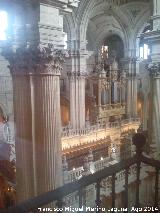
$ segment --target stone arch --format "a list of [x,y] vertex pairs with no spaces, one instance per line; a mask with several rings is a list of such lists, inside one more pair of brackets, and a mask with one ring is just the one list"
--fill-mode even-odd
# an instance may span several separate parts
[[[119,24],[113,28],[111,29],[115,32],[113,33],[116,34],[120,36],[123,41],[125,45],[126,50],[127,49],[129,45],[129,34],[127,30],[126,31],[127,18],[122,12],[120,8],[116,8],[116,13],[113,9],[112,12],[111,11],[113,17],[116,21]],[[84,30],[80,29],[81,38],[82,40],[86,40],[87,36],[87,32],[90,22],[90,16],[93,11],[94,7],[94,4],[89,5],[92,6],[86,16],[84,11],[84,16],[81,22],[80,23],[80,28],[84,28],[82,29]],[[107,37],[103,35],[102,34],[106,34],[108,33],[105,28],[108,28],[104,26],[101,32],[97,34],[101,34],[102,35],[101,37]],[[98,42],[98,40],[102,40],[103,38],[98,38],[100,39],[96,39],[97,44]],[[85,26],[83,19],[87,19],[85,21]],[[90,15],[89,13],[90,11]],[[100,35],[98,36],[100,37]]]
[[[133,31],[131,37],[130,35],[129,45],[131,49],[136,49],[136,56],[138,56],[137,48],[139,48],[139,46],[140,36],[147,24],[147,20],[148,22],[151,14],[150,13],[149,7],[145,7],[147,8],[145,9],[139,13],[138,17],[137,18],[138,20],[136,24],[135,25],[135,30]],[[134,4],[136,3],[131,3],[132,7],[134,7]],[[144,5],[146,5],[145,3]]]
[[86,39],[86,35],[89,19],[91,13],[93,9],[96,2],[96,0],[89,0],[88,2],[84,1],[83,0],[83,4],[80,4],[79,11],[79,13],[77,17],[79,21],[78,22],[78,23],[80,27],[79,34],[80,34],[79,36],[81,40],[85,41]]
[[98,37],[96,42],[97,46],[97,47],[102,45],[105,38],[109,37],[113,35],[115,35],[119,36],[121,40],[122,40],[124,45],[125,45],[125,41],[124,37],[121,32],[120,32],[116,30],[114,32],[114,30],[110,33],[109,31],[105,32],[107,31],[104,31],[99,34],[99,37]]
[[75,23],[75,19],[73,14],[69,14],[71,15],[64,15],[63,22],[63,29],[66,34],[67,32],[68,40],[74,39],[73,38],[73,36],[76,24]]

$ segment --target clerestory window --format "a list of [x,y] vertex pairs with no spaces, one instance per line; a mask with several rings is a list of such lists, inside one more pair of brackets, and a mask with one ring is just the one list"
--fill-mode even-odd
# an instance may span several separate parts
[[144,45],[140,46],[140,58],[147,59],[148,59],[148,57],[150,54],[150,49],[148,45],[146,44],[142,44]]
[[8,16],[6,11],[4,11],[0,10],[0,41],[7,40],[7,35],[8,21]]

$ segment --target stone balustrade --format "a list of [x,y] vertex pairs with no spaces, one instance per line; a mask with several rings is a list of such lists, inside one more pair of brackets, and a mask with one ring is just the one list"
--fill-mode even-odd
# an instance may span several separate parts
[[[83,192],[84,203],[85,203],[90,206],[94,205],[94,203],[96,192],[95,184],[91,184],[93,185],[87,186]],[[116,194],[121,192],[124,191],[125,181],[125,169],[123,172],[123,170],[116,174],[115,188]],[[94,167],[96,172],[112,165],[116,164],[117,162],[116,160],[112,160],[112,162],[110,158],[106,158],[95,162],[91,162],[93,163],[92,168]],[[108,177],[102,181],[101,186],[101,197],[105,196],[109,196],[111,195],[112,185],[112,177]],[[81,178],[83,173],[83,167],[80,167],[67,172],[68,174],[68,182],[65,183],[67,183],[72,182]],[[137,168],[136,163],[129,168],[128,175],[128,184],[130,184],[136,182],[136,174]],[[65,198],[65,202],[66,202],[70,205],[77,207],[79,203],[77,198],[78,196],[78,192],[66,197]],[[146,167],[143,164],[141,171],[140,180],[147,178],[148,174],[147,172],[152,168]],[[93,200],[93,203],[90,201]]]
[[94,125],[86,127],[87,128],[81,129],[73,129],[69,126],[63,127],[62,130],[62,137],[67,137],[79,135],[86,135],[92,132],[95,132],[101,129],[102,129],[119,128],[129,124],[134,123],[140,124],[140,119],[138,118],[132,118],[124,120],[123,120],[120,122],[115,122],[105,123],[107,124],[103,123],[98,123]]

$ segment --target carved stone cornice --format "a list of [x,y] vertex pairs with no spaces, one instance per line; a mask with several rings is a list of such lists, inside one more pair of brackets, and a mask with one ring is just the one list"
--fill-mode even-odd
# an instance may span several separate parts
[[40,0],[40,2],[49,4],[54,6],[58,6],[58,7],[63,9],[64,11],[66,10],[66,12],[73,12],[71,11],[73,10],[69,11],[67,9],[68,8],[72,9],[74,7],[78,7],[78,5],[80,1],[81,0],[66,0],[68,1],[64,0],[59,0],[55,1],[51,0]]
[[15,51],[10,47],[4,49],[2,53],[5,58],[9,61],[9,67],[12,74],[12,75],[16,75],[37,74],[43,74],[56,75],[60,75],[62,70],[62,65],[64,61],[64,59],[67,55],[67,52],[62,50],[58,50],[53,48],[53,45],[49,44],[48,43],[48,47],[44,47],[38,46],[39,47],[34,47],[28,46],[30,47],[19,48]]
[[158,63],[152,63],[148,65],[148,71],[149,71],[151,76],[156,77],[160,77],[160,62],[156,62]]

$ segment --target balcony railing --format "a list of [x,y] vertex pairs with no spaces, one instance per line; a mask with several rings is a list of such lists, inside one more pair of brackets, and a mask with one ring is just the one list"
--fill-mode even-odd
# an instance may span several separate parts
[[101,129],[105,129],[118,128],[125,126],[127,124],[133,123],[141,125],[140,124],[140,119],[138,118],[131,118],[129,119],[123,120],[120,122],[112,122],[105,124],[107,123],[98,123],[94,125],[89,126],[83,129],[74,129],[68,126],[62,128],[62,137],[66,137],[80,135],[86,135],[92,132],[95,132]]
[[[160,161],[156,160],[150,158],[145,156],[142,152],[145,144],[146,139],[143,133],[137,133],[133,138],[133,142],[136,147],[136,154],[131,158],[127,160],[120,162],[109,167],[92,174],[83,177],[79,180],[65,185],[52,191],[47,192],[34,198],[28,200],[18,204],[14,207],[1,211],[4,212],[13,213],[37,212],[42,207],[51,203],[56,202],[58,208],[65,208],[65,204],[63,202],[66,196],[78,192],[79,209],[84,205],[83,200],[84,195],[83,190],[89,187],[90,185],[95,184],[96,186],[96,196],[95,203],[96,207],[94,212],[99,213],[101,212],[101,196],[100,198],[101,190],[101,184],[106,178],[110,177],[111,187],[112,208],[112,212],[116,212],[115,204],[116,196],[116,176],[122,172],[120,171],[124,171],[123,175],[125,176],[124,185],[124,208],[128,208],[129,204],[128,202],[129,172],[130,168],[133,168],[134,165],[136,165],[136,169],[134,169],[136,174],[135,187],[136,192],[135,201],[135,206],[136,208],[140,207],[140,182],[141,168],[142,164],[148,165],[154,168],[155,172],[155,181],[154,202],[153,207],[155,211],[153,212],[158,212],[159,202],[159,181]],[[128,213],[128,210],[124,211]]]

